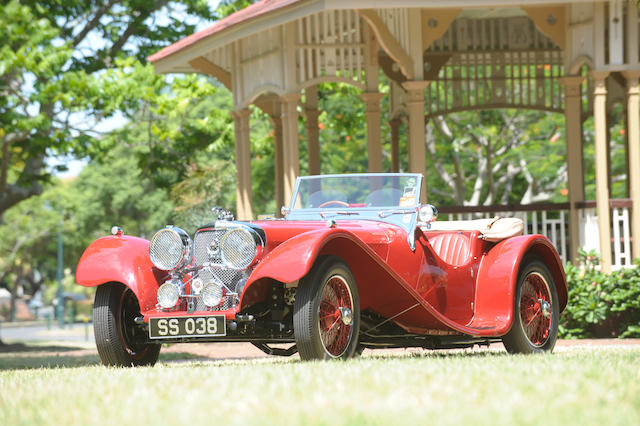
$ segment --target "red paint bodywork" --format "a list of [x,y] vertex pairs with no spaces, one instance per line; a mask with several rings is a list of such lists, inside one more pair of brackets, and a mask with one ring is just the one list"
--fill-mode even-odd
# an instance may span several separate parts
[[142,312],[155,308],[157,301],[156,293],[159,286],[166,278],[167,274],[154,267],[149,256],[149,241],[144,239],[130,236],[107,236],[94,241],[84,252],[79,262],[76,272],[76,282],[82,286],[91,287],[110,282],[118,282],[127,285],[137,296]]
[[[520,263],[526,255],[540,256],[550,270],[556,283],[561,312],[567,304],[566,280],[559,256],[547,238],[541,235],[529,235],[510,238],[497,243],[489,243],[479,238],[479,233],[474,231],[433,231],[417,228],[416,233],[416,250],[409,249],[406,230],[388,223],[365,220],[339,221],[336,227],[329,227],[322,221],[298,221],[272,220],[252,222],[265,230],[267,243],[264,257],[253,270],[237,307],[221,312],[228,319],[234,319],[237,313],[266,297],[271,282],[292,283],[305,276],[319,256],[332,255],[341,257],[350,267],[356,280],[362,310],[369,310],[390,319],[408,332],[426,334],[463,334],[477,336],[501,336],[508,332],[513,322],[515,290]],[[156,310],[156,291],[167,275],[154,268],[148,256],[148,240],[126,236],[101,238],[89,246],[81,258],[77,271],[77,282],[84,286],[94,286],[109,282],[121,282],[130,287],[138,298],[145,318],[168,315]],[[187,312],[171,312],[174,316],[187,315]]]

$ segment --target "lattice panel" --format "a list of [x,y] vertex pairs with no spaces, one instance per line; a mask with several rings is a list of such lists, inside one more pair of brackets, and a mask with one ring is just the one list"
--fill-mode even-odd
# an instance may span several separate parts
[[468,53],[456,55],[440,70],[438,77],[427,89],[426,115],[439,115],[459,111],[491,107],[498,108],[519,108],[536,109],[560,112],[564,112],[564,95],[563,88],[557,79],[563,76],[562,52],[555,51],[521,52]]
[[410,52],[409,39],[409,34],[408,27],[409,29],[408,17],[409,9],[405,8],[396,8],[392,9],[377,9],[376,12],[382,20],[391,33],[406,52]]
[[557,79],[564,75],[562,51],[547,37],[539,33],[530,19],[524,16],[504,19],[459,19],[453,22],[447,33],[433,43],[425,56],[426,67],[442,63],[445,57],[446,63],[439,71],[435,80],[427,89],[426,116],[445,114],[458,111],[488,108],[522,108],[564,112],[564,89]]
[[353,10],[334,10],[317,13],[297,20],[296,45],[299,84],[324,77],[338,77],[353,80],[359,84],[363,84],[364,60],[364,42],[362,34],[362,24],[358,15]]
[[537,31],[534,23],[527,17],[523,17],[479,19],[456,19],[451,25],[448,31],[429,48],[429,52],[464,52],[518,50],[550,50],[559,48],[549,38]]

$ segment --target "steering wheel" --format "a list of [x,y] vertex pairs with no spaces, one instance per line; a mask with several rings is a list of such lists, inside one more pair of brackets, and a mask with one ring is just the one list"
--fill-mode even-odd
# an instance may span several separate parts
[[319,205],[318,208],[322,208],[332,204],[336,204],[340,206],[347,207],[349,207],[349,204],[343,201],[337,200],[329,200]]

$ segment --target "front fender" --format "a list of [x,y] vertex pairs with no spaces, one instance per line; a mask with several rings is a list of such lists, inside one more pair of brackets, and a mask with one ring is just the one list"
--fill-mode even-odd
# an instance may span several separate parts
[[149,256],[149,240],[130,236],[107,236],[94,241],[84,252],[78,264],[76,272],[76,281],[80,286],[93,287],[109,282],[118,282],[126,285],[133,291],[137,298],[142,312],[152,309],[156,306],[156,290],[166,277],[166,273],[154,267]]
[[335,228],[324,228],[326,229],[314,230],[302,233],[284,242],[278,246],[265,257],[255,269],[251,275],[247,283],[247,288],[254,282],[264,278],[269,278],[286,283],[293,282],[300,279],[308,273],[323,246],[330,240],[338,236],[347,236],[350,238],[357,238],[347,231]]
[[567,303],[568,294],[565,274],[557,251],[551,242],[543,235],[524,235],[503,240],[491,249],[483,258],[479,268],[476,284],[475,315],[469,327],[480,329],[494,327],[497,335],[504,335],[510,330],[514,317],[514,304],[517,281],[521,263],[524,257],[528,255],[534,255],[540,258],[548,267],[556,285],[560,305],[559,312],[563,311]]

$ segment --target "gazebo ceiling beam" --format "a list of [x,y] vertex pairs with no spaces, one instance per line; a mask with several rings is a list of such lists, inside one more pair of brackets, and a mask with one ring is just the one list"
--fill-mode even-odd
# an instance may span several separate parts
[[232,90],[232,82],[231,73],[227,72],[222,68],[206,59],[205,57],[200,56],[188,62],[191,67],[201,73],[212,76],[218,79],[227,89]]
[[376,36],[377,40],[386,53],[397,63],[403,75],[409,80],[414,80],[414,61],[386,26],[381,18],[374,10],[368,9],[361,9],[356,11],[369,25]]

